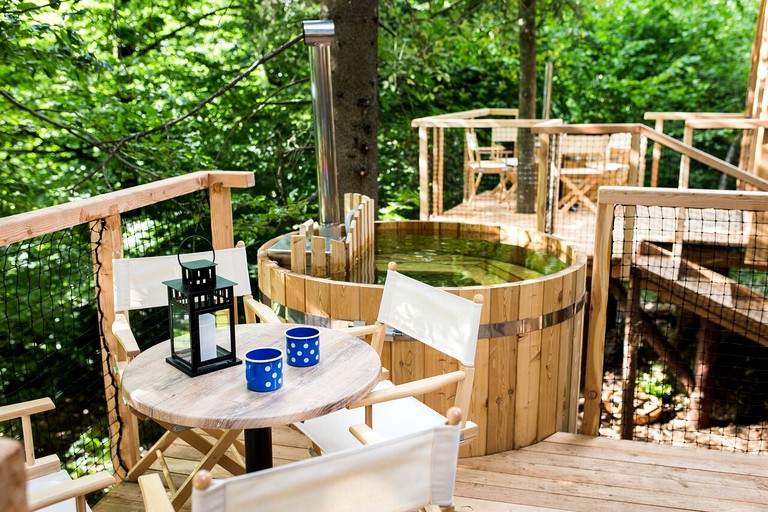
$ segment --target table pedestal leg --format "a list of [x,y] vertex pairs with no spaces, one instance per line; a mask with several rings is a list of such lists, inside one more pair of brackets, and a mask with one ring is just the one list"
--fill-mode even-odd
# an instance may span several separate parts
[[271,468],[273,464],[272,459],[272,441],[271,428],[268,427],[264,428],[244,429],[245,452],[246,472],[248,473],[265,469]]

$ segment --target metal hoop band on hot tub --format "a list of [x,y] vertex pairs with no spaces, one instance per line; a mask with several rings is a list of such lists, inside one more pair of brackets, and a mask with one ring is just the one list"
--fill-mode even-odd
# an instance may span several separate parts
[[[585,291],[577,301],[560,309],[540,316],[503,322],[480,325],[478,339],[486,339],[521,335],[545,329],[569,320],[583,309],[588,295]],[[265,304],[269,304],[278,315],[292,322],[329,328],[349,327],[355,323],[352,321],[325,317],[293,309],[272,301],[269,297],[261,293],[261,299]],[[393,341],[407,341],[413,338],[398,331],[387,329],[387,335],[392,337]]]

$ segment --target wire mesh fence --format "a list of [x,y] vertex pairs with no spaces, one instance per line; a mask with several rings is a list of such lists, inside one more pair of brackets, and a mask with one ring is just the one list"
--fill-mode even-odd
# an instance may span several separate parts
[[[37,455],[58,454],[70,473],[80,475],[102,469],[109,460],[108,429],[96,301],[93,289],[93,267],[89,226],[82,225],[0,248],[0,263],[3,272],[2,289],[2,313],[0,317],[0,406],[50,396],[57,409],[33,416],[33,430]],[[21,421],[10,421],[0,424],[0,436],[21,439]]]
[[763,453],[768,452],[768,310],[765,293],[768,288],[768,217],[762,212],[708,208],[674,208],[650,206],[616,206],[614,217],[610,294],[605,350],[604,378],[600,435],[672,444],[702,446],[727,451]]
[[[92,255],[104,236],[104,224],[98,221],[90,225],[81,225],[5,246],[0,248],[0,262],[3,272],[0,318],[0,406],[49,396],[56,406],[55,410],[35,415],[32,420],[37,455],[57,454],[71,475],[79,476],[103,469],[111,469],[110,448],[115,439],[110,439],[110,416],[115,422],[113,411],[108,411],[105,395],[116,391],[110,376],[105,382],[102,358],[107,348],[100,333],[99,284],[93,279],[99,263]],[[125,257],[153,256],[175,253],[180,242],[189,234],[201,234],[210,238],[210,215],[206,190],[123,214],[122,222]],[[167,338],[167,312],[162,308],[131,313],[130,318],[139,346],[143,349]],[[0,436],[20,439],[22,432],[20,421],[0,422]],[[142,444],[151,443],[160,432],[145,421],[147,428],[143,431]]]

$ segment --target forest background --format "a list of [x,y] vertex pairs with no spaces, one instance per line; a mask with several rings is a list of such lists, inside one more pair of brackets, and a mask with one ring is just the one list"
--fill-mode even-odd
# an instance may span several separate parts
[[[248,67],[301,33],[301,20],[321,18],[320,2],[212,0],[124,0],[111,3],[94,0],[35,2],[5,0],[0,7],[0,217],[185,173],[208,169],[253,171],[257,187],[235,196],[236,237],[254,245],[282,233],[316,213],[315,173],[307,49],[298,43],[248,74]],[[743,111],[758,1],[538,0],[537,66],[539,106],[545,62],[554,63],[551,115],[567,122],[641,122],[644,111]],[[382,218],[414,218],[418,213],[417,134],[409,125],[413,118],[483,107],[516,107],[518,95],[519,63],[517,2],[506,0],[407,1],[380,0],[378,18],[378,131],[379,213]],[[740,135],[717,131],[706,144],[724,157]],[[242,79],[228,90],[222,90],[242,75]],[[215,96],[197,111],[195,106]]]

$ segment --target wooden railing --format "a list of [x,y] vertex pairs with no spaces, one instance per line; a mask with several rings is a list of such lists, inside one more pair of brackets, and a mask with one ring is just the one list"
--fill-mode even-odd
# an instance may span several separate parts
[[[101,319],[103,336],[102,363],[110,433],[112,462],[116,473],[123,477],[121,468],[131,468],[137,460],[139,444],[136,420],[117,393],[109,365],[113,362],[109,354],[116,354],[125,361],[125,354],[120,354],[119,345],[111,332],[111,325],[114,320],[113,259],[122,257],[124,248],[121,214],[208,188],[209,196],[212,242],[214,249],[230,248],[234,246],[231,201],[231,189],[251,187],[255,184],[253,172],[200,171],[94,197],[0,219],[0,247],[85,224],[94,225],[103,222],[105,230],[92,229],[92,248],[99,307],[103,314]],[[100,233],[101,240],[95,239]],[[119,439],[119,446],[114,441]]]
[[[617,257],[611,245],[615,231],[614,214],[617,204],[625,207],[623,230],[622,268],[631,266],[635,252],[633,236],[635,207],[640,206],[672,207],[679,211],[687,208],[750,211],[759,217],[765,217],[768,210],[768,193],[762,192],[685,190],[673,189],[643,189],[635,187],[605,187],[600,189],[598,197],[598,208],[590,300],[589,329],[587,345],[586,368],[584,388],[585,400],[582,433],[596,436],[599,430],[603,382],[603,365],[605,349],[607,311],[611,277],[611,260]],[[754,239],[743,243],[746,247],[762,251],[760,259],[764,267],[766,250],[765,243],[764,222],[757,226],[753,223],[746,223],[744,237]],[[742,333],[753,339],[761,340],[760,332]],[[702,307],[697,296],[694,307]]]
[[[433,215],[442,215],[444,210],[443,201],[444,175],[444,130],[448,128],[462,128],[467,131],[483,128],[531,128],[541,126],[562,125],[562,119],[541,120],[533,119],[517,119],[518,109],[486,108],[416,119],[410,125],[418,129],[419,143],[419,162],[420,220],[428,220]],[[432,164],[430,167],[429,148],[430,140],[428,128],[432,128]],[[464,166],[466,169],[467,155],[466,142],[464,142]],[[488,116],[496,116],[507,117],[507,119],[489,119]],[[430,177],[432,182],[431,195],[432,210],[430,213]]]
[[[664,127],[665,121],[681,121],[708,120],[712,119],[721,120],[738,120],[745,119],[744,114],[738,113],[713,113],[691,112],[646,112],[643,119],[655,121],[654,130],[660,133],[664,133]],[[661,156],[661,144],[654,144],[652,156],[650,186],[655,188],[658,183],[658,175]],[[748,151],[744,143],[742,147],[741,159],[738,166],[743,169],[748,169],[745,157]],[[692,146],[693,136],[687,137],[688,133],[686,129],[685,143]]]

